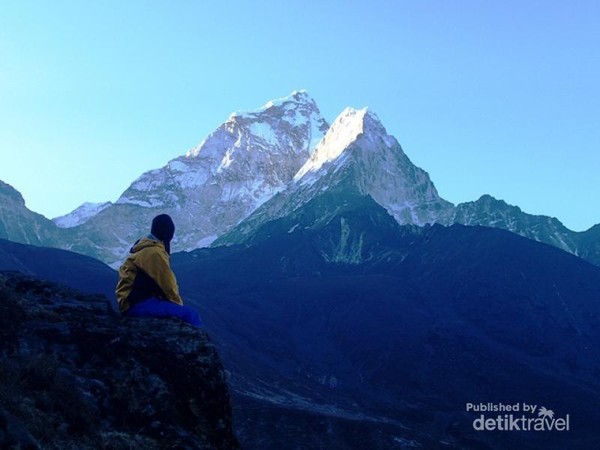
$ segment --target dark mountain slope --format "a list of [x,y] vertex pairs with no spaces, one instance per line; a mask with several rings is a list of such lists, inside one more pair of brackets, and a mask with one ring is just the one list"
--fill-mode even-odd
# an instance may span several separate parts
[[580,233],[578,233],[579,244],[578,249],[578,256],[600,266],[600,225],[595,225],[588,230]]
[[117,280],[117,273],[105,264],[93,258],[69,251],[52,248],[40,247],[22,244],[0,239],[0,270],[5,271],[11,270],[63,284],[90,294],[105,294],[109,299],[114,300],[114,290]]
[[[426,448],[440,447],[475,448],[591,448],[598,444],[594,424],[600,417],[595,407],[600,400],[600,333],[596,325],[600,314],[600,269],[561,250],[497,229],[464,226],[412,228],[401,227],[369,197],[360,198],[349,192],[337,197],[318,197],[292,215],[265,224],[252,235],[251,245],[205,249],[172,257],[186,299],[199,306],[219,344],[226,364],[233,371],[232,384],[248,448],[271,448],[250,430],[263,430],[275,444],[292,435],[298,445],[334,447],[360,432],[374,443],[371,448],[404,448],[411,440]],[[466,402],[531,402],[574,417],[577,430],[568,434],[479,433],[471,427],[476,415],[464,412]],[[321,434],[306,436],[301,432],[315,422],[314,417],[320,415]],[[291,420],[279,430],[269,427],[282,416]]]

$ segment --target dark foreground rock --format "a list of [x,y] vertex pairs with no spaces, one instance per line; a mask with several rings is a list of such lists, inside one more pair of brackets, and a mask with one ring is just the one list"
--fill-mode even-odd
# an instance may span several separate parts
[[109,315],[105,297],[86,295],[64,287],[22,275],[2,273],[0,277],[0,449],[17,449],[235,449],[240,447],[233,433],[229,393],[220,359],[207,334],[174,320],[126,319]]

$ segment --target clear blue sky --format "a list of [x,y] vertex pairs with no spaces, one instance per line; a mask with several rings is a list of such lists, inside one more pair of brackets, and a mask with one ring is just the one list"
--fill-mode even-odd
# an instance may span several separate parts
[[556,216],[572,229],[583,230],[600,220],[600,1],[509,0],[337,1],[208,1],[192,0],[39,1],[3,0],[0,16],[0,178],[21,191],[31,209],[50,217],[66,213],[85,201],[113,201],[141,172],[161,166],[198,143],[234,111],[254,109],[296,89],[308,89],[330,122],[345,106],[369,107],[376,112],[413,161],[429,172],[441,195],[454,203],[476,199],[485,192],[522,207],[525,211]]

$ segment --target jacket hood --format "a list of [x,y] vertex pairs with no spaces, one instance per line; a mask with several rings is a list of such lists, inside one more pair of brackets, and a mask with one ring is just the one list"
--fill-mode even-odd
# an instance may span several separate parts
[[138,252],[143,249],[151,247],[160,247],[165,251],[165,247],[163,242],[159,240],[152,237],[144,237],[139,240],[134,244],[130,250],[130,253],[134,253]]

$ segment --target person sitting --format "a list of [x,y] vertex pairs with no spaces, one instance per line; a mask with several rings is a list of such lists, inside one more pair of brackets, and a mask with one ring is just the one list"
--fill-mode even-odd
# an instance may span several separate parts
[[175,275],[170,266],[170,243],[175,233],[175,226],[170,216],[166,214],[161,214],[152,219],[151,234],[138,240],[130,250],[130,253],[119,269],[119,278],[116,289],[116,294],[121,314],[127,317],[152,317],[159,318],[174,317],[199,328],[202,322],[198,313],[192,308],[183,305]]

